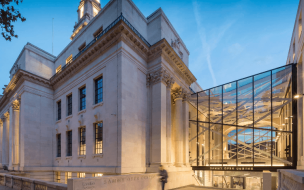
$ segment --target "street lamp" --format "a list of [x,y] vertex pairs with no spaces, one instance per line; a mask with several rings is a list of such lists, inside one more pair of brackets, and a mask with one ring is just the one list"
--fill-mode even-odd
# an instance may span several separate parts
[[298,99],[304,95],[304,94],[298,94],[293,97],[296,99]]

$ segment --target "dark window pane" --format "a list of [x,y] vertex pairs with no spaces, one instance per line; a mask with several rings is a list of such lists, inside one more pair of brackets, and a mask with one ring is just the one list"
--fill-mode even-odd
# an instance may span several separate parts
[[80,90],[80,110],[86,109],[86,87],[85,87],[81,89]]
[[101,77],[95,80],[95,104],[99,103],[103,101],[103,92],[102,87],[103,89],[102,84],[102,77]]

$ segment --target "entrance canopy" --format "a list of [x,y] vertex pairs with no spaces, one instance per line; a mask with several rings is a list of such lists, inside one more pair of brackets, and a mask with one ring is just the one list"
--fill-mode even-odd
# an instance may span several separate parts
[[296,168],[296,145],[297,115],[297,102],[293,98],[297,91],[296,77],[296,64],[291,64],[229,83],[196,93],[191,96],[190,102],[196,110],[196,113],[190,115],[189,145],[190,154],[190,163],[194,170],[211,170],[230,171],[239,170],[243,171],[260,170],[273,170],[284,168]]

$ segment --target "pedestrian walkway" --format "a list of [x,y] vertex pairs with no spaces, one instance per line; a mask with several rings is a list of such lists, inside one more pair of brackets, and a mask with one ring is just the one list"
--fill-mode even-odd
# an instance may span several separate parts
[[0,190],[14,190],[12,188],[5,186],[0,185]]
[[193,186],[188,186],[179,188],[171,189],[174,190],[230,190],[228,189],[219,188],[207,187],[197,186],[191,185]]

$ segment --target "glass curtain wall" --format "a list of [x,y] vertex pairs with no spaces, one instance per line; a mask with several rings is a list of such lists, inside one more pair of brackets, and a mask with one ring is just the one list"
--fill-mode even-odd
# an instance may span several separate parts
[[[293,108],[296,105],[292,98],[297,87],[293,83],[293,72],[296,68],[295,65],[288,65],[279,68],[236,81],[196,93],[191,95],[190,102],[196,109],[196,113],[191,113],[189,129],[190,163],[193,167],[209,170],[223,170],[224,166],[228,171],[230,166],[232,171],[241,167],[241,170],[253,170],[257,167],[295,167],[295,158],[293,152],[294,135],[296,114]],[[224,180],[222,177],[218,180]]]

